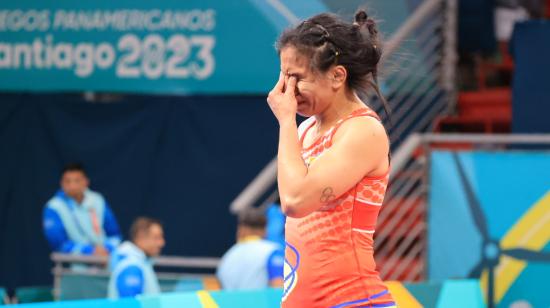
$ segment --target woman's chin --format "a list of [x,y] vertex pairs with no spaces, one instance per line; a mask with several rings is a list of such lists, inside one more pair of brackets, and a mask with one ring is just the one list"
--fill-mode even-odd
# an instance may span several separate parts
[[297,114],[303,117],[309,117],[313,116],[313,114],[307,104],[299,104],[297,107]]
[[298,110],[297,113],[299,116],[307,118],[313,116],[313,114],[304,110],[305,111]]

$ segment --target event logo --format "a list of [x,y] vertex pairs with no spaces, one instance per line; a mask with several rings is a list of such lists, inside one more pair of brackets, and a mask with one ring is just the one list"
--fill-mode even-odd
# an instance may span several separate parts
[[285,252],[284,273],[284,283],[282,301],[285,301],[298,283],[298,269],[300,261],[300,256],[298,250],[287,242],[286,243],[287,248]]
[[[79,78],[88,78],[99,70],[112,70],[116,78],[125,79],[135,79],[142,78],[153,80],[161,78],[174,79],[194,78],[200,80],[210,77],[215,70],[215,58],[213,52],[216,41],[212,32],[215,26],[215,11],[211,9],[203,10],[176,11],[155,9],[149,10],[119,10],[0,10],[0,33],[11,34],[14,38],[10,40],[0,39],[0,70],[70,70]],[[106,40],[101,33],[116,39]],[[72,33],[71,38],[67,40],[67,35]],[[66,39],[55,39],[60,36]],[[90,35],[95,38],[89,40]]]

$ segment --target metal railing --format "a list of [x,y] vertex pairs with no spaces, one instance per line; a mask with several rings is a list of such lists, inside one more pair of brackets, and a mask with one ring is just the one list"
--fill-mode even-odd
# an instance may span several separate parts
[[[389,129],[389,134],[393,144],[393,149],[397,148],[406,137],[412,133],[431,130],[433,121],[436,117],[445,113],[454,106],[456,95],[455,83],[456,49],[456,17],[457,11],[456,0],[425,0],[416,10],[405,23],[392,37],[385,46],[383,62],[383,90],[393,112],[391,119],[392,125]],[[370,101],[374,106],[376,111],[385,118],[381,105],[374,99]]]
[[[51,253],[51,259],[54,264],[52,271],[54,278],[54,287],[53,294],[55,300],[59,300],[61,295],[61,283],[64,275],[71,275],[75,274],[93,277],[109,277],[110,273],[107,268],[109,260],[108,257],[79,255],[56,253]],[[153,262],[155,269],[166,267],[182,269],[196,269],[215,270],[220,262],[220,258],[204,257],[192,257],[160,256],[153,258]],[[184,277],[203,277],[212,275],[191,274],[182,272],[160,271],[156,272],[159,279],[176,279]],[[76,269],[73,265],[77,265]]]
[[[550,150],[550,135],[488,135],[466,134],[413,134],[402,144],[393,157],[390,184],[385,203],[378,219],[377,233],[375,235],[375,256],[381,277],[386,280],[416,281],[425,279],[427,242],[426,233],[427,195],[429,191],[428,182],[429,157],[433,149],[448,148],[471,150],[478,149],[497,151],[509,150],[512,144],[514,150],[520,149],[527,150]],[[529,146],[521,148],[522,144]]]

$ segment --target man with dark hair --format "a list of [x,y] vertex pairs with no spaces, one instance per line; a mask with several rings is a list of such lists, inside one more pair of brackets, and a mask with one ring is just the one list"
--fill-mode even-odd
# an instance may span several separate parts
[[117,248],[111,257],[110,263],[111,275],[109,283],[108,295],[110,298],[131,297],[141,294],[155,294],[160,292],[159,284],[150,258],[159,255],[165,243],[162,225],[158,220],[146,217],[140,217],[135,220],[130,229],[130,241],[126,241]]
[[238,219],[237,242],[230,250],[225,253],[220,262],[217,272],[217,276],[221,284],[222,288],[229,290],[235,290],[258,289],[270,287],[282,287],[283,277],[284,253],[283,249],[278,244],[264,239],[266,224],[266,219],[264,211],[255,208],[242,211]]
[[121,237],[118,224],[112,211],[102,195],[89,189],[89,180],[83,166],[78,163],[71,163],[64,166],[60,183],[61,189],[47,203],[43,212],[43,226],[46,237],[52,249],[57,252],[76,254],[106,256],[120,243]]

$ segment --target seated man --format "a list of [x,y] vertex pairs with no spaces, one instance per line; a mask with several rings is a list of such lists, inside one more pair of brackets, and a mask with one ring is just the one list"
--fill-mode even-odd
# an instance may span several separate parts
[[270,287],[282,287],[283,281],[283,276],[284,254],[283,247],[273,242],[263,239],[265,235],[266,218],[263,212],[258,209],[249,209],[242,212],[239,216],[239,221],[237,233],[237,243],[225,253],[220,262],[217,272],[217,276],[223,289],[232,290],[260,289]]
[[57,252],[88,255],[106,256],[120,243],[121,237],[118,224],[111,210],[102,195],[88,189],[89,182],[82,164],[72,163],[65,166],[62,173],[61,188],[47,203],[43,212],[43,226],[46,237],[52,249]]
[[108,295],[110,298],[131,297],[141,294],[155,294],[160,292],[159,283],[154,271],[150,258],[159,255],[161,250],[165,244],[162,225],[159,221],[151,218],[141,217],[135,220],[130,229],[130,241],[126,241],[119,246],[111,256],[110,267],[111,271],[111,275],[108,287]]

